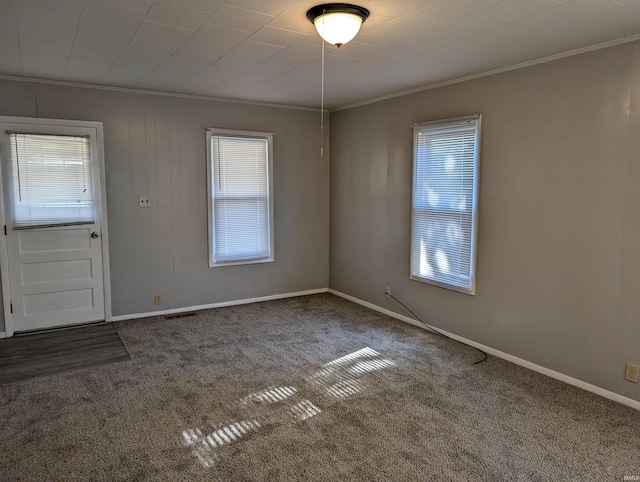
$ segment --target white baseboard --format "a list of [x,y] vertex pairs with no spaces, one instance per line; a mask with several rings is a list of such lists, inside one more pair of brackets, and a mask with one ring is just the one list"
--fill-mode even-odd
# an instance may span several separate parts
[[[487,353],[515,364],[585,390],[630,407],[640,411],[640,401],[635,400],[588,383],[517,357],[493,348],[439,329],[448,336],[454,339],[480,349]],[[425,329],[425,327],[418,321],[390,310],[329,288],[328,292],[371,309],[415,326]]]
[[317,294],[329,292],[328,288],[322,288],[310,290],[272,295],[254,298],[221,302],[202,305],[176,308],[150,312],[112,316],[111,321],[120,321],[150,317],[159,316],[209,309],[247,304],[266,301]]

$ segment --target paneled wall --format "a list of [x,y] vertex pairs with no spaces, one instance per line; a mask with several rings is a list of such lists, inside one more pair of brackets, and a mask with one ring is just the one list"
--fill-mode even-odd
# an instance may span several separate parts
[[[640,386],[623,380],[625,361],[640,362],[640,42],[636,42],[462,83],[332,113],[331,146],[331,250],[330,287],[363,300],[401,312],[383,296],[386,285],[426,321],[448,331],[625,396],[640,400]],[[412,156],[412,123],[473,114],[483,114],[476,297],[409,280],[409,265]]]
[[[2,80],[0,84],[0,115],[102,121],[104,128],[113,312],[114,316],[251,298],[328,287],[328,159],[320,157],[319,112],[232,103]],[[275,263],[214,268],[208,268],[206,158],[205,131],[209,127],[274,132],[274,179]],[[139,195],[151,196],[151,208],[138,208]],[[162,295],[162,305],[154,305],[154,293]]]

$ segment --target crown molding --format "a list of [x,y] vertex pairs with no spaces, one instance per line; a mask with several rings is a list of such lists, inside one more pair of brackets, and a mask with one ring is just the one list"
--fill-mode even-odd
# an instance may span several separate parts
[[408,95],[473,80],[537,65],[569,57],[586,53],[640,40],[640,34],[633,35],[624,37],[597,44],[528,61],[484,72],[463,77],[440,82],[366,100],[330,109],[330,113],[354,108]]
[[316,112],[320,112],[320,108],[289,105],[256,101],[237,99],[224,98],[209,96],[161,91],[92,84],[25,77],[5,75],[0,75],[0,80],[6,80],[30,83],[35,83],[68,87],[72,87],[138,94],[162,96],[214,102],[221,102],[283,109]]

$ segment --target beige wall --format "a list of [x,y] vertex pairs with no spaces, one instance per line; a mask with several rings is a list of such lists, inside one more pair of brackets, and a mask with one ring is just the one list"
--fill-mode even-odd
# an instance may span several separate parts
[[[386,285],[430,323],[457,334],[640,401],[640,386],[623,381],[624,361],[640,362],[640,64],[640,43],[633,43],[477,80],[334,113],[331,117],[331,226],[330,287],[392,310],[382,294]],[[328,169],[326,159],[319,158],[317,113],[311,112],[0,80],[0,114],[104,121],[114,315],[120,315],[325,287],[328,281],[329,220]],[[483,113],[477,284],[477,295],[472,297],[409,280],[409,232],[412,122]],[[275,131],[275,211],[276,263],[215,269],[207,268],[207,206],[204,128],[213,127]],[[137,195],[151,195],[153,205],[149,210],[137,208]],[[162,293],[163,306],[153,305],[153,293]]]
[[[623,380],[625,360],[640,363],[640,118],[640,43],[631,43],[557,61],[333,113],[331,135],[331,175],[330,288],[389,309],[396,309],[384,299],[386,285],[428,322],[456,334],[639,401],[640,386]],[[409,280],[409,252],[412,151],[412,123],[477,113],[483,114],[476,296],[470,296]]]
[[[70,87],[0,80],[0,115],[100,121],[104,123],[113,314],[122,315],[328,287],[328,160],[319,156],[318,113],[307,111]],[[228,128],[274,132],[274,143],[275,263],[208,268],[205,131],[207,127]],[[138,195],[149,195],[153,206],[143,209],[138,207]],[[157,307],[153,302],[153,293],[162,294],[163,304]]]

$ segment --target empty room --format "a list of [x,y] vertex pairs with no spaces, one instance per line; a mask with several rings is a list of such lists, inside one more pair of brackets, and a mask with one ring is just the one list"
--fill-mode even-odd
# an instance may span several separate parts
[[151,480],[175,481],[418,480],[640,481],[640,0],[364,0],[353,3],[324,3],[311,0],[0,0],[0,345],[0,481]]

